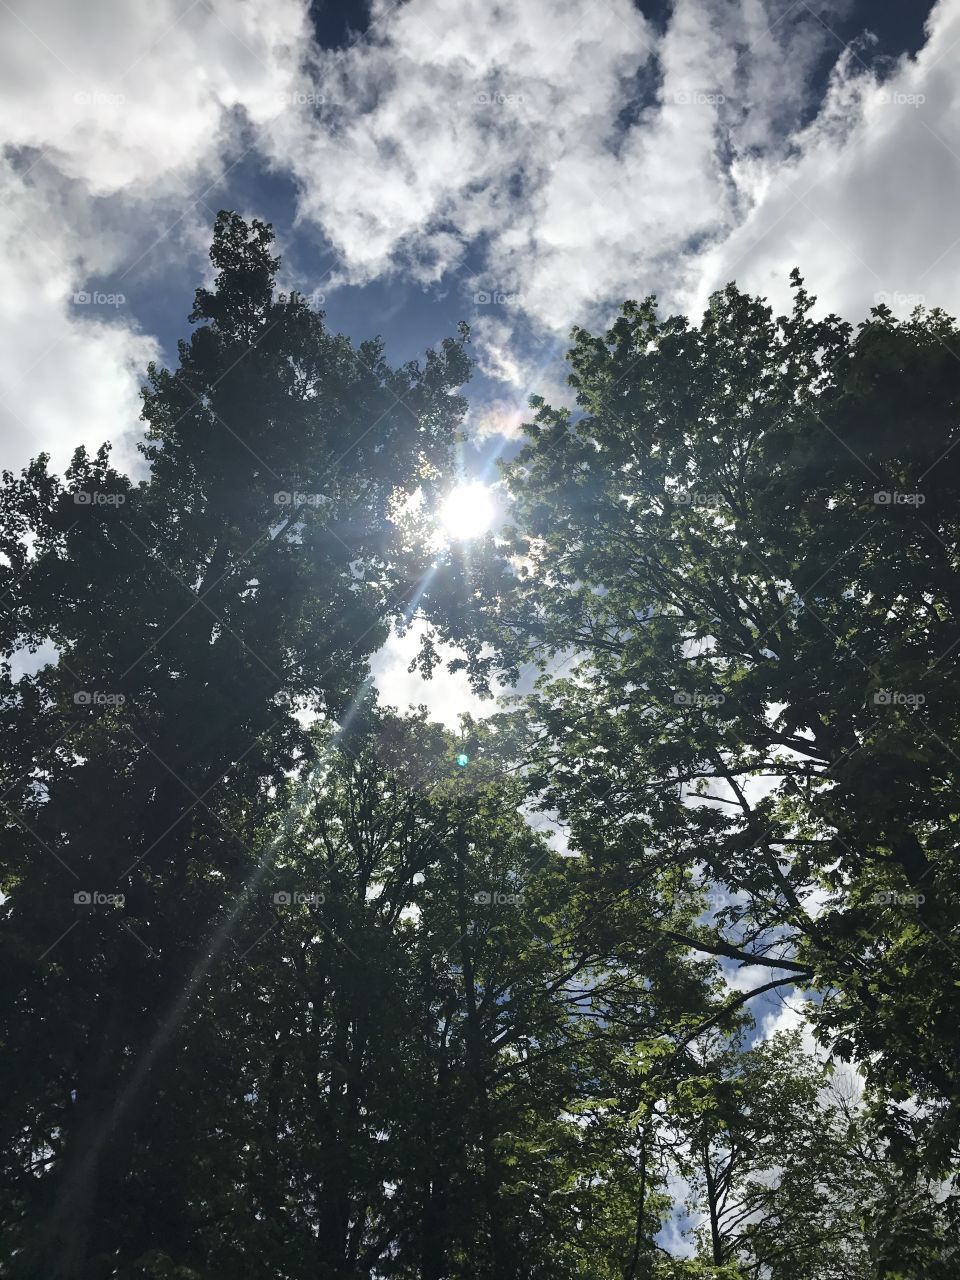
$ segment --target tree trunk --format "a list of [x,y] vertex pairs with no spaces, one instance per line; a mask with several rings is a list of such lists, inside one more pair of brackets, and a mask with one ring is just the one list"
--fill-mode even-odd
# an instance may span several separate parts
[[708,1145],[705,1141],[703,1148],[703,1165],[706,1184],[712,1248],[712,1259],[715,1265],[720,1266],[723,1262],[723,1250],[719,1222],[717,1193],[710,1162]]

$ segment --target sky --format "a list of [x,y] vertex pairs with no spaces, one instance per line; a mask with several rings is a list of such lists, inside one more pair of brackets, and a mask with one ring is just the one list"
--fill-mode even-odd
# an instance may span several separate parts
[[[902,314],[919,301],[960,314],[960,240],[949,212],[960,204],[960,1],[632,0],[376,0],[344,6],[305,0],[102,0],[93,8],[61,0],[5,0],[0,7],[0,237],[4,269],[0,301],[0,442],[3,465],[17,470],[42,449],[62,468],[76,446],[113,442],[115,462],[136,469],[140,387],[147,360],[172,361],[197,284],[210,279],[207,251],[216,210],[229,208],[273,222],[283,260],[281,283],[314,297],[332,327],[360,340],[379,332],[394,363],[417,356],[468,320],[478,369],[469,387],[467,470],[485,474],[514,443],[531,392],[565,401],[563,357],[573,323],[603,328],[622,300],[656,293],[664,310],[699,311],[711,291],[730,280],[785,306],[790,269],[799,266],[822,308],[858,320],[880,299]],[[426,688],[405,670],[416,635],[378,655],[374,673],[389,702],[425,701],[449,723],[462,708],[479,710],[462,677],[444,675]]]

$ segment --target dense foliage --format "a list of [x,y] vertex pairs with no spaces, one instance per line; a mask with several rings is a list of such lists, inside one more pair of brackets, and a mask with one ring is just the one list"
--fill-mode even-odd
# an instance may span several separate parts
[[[630,302],[606,336],[577,331],[570,361],[578,412],[537,404],[524,449],[506,467],[511,526],[469,553],[431,546],[417,518],[449,484],[469,365],[464,331],[418,364],[390,368],[377,341],[353,347],[298,295],[276,294],[270,228],[222,213],[213,234],[214,289],[199,291],[176,371],[152,367],[144,397],[148,477],[138,483],[80,450],[61,481],[41,458],[0,493],[3,974],[0,1276],[70,1280],[376,1280],[563,1280],[946,1280],[957,1273],[958,1021],[955,686],[960,647],[957,526],[960,335],[937,311],[900,324],[881,307],[857,331],[834,316],[818,321],[799,277],[789,317],[728,287],[697,326]],[[541,671],[534,692],[460,732],[379,706],[367,682],[369,656],[418,609],[462,648],[476,684]],[[806,1024],[761,1035],[751,1011],[776,994],[808,994]],[[543,833],[546,814],[567,832],[563,857]],[[53,660],[21,675],[22,655],[43,646]]]

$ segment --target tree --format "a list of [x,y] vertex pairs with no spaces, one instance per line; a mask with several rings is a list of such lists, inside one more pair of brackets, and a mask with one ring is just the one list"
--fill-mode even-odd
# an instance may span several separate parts
[[[872,1280],[877,1276],[945,1276],[952,1274],[956,1259],[951,1244],[956,1207],[935,1183],[907,1181],[897,1168],[853,1078],[836,1076],[833,1065],[810,1056],[802,1047],[800,1031],[781,1032],[746,1047],[745,1029],[729,1038],[713,1032],[690,1050],[667,1095],[653,1113],[666,1159],[687,1182],[700,1260],[716,1267],[730,1266],[742,1280]],[[891,1214],[891,1196],[900,1202],[901,1212]]]
[[881,306],[857,330],[837,317],[812,318],[813,301],[795,272],[793,311],[775,318],[769,305],[730,286],[713,297],[699,327],[678,316],[659,319],[654,300],[627,304],[605,336],[575,330],[570,360],[578,414],[536,400],[525,448],[505,469],[515,525],[465,572],[455,563],[435,582],[431,603],[440,633],[462,639],[475,680],[533,661],[546,671],[528,707],[540,734],[541,802],[570,820],[574,841],[604,873],[617,864],[634,883],[662,881],[665,867],[680,868],[690,891],[715,886],[724,904],[688,934],[690,946],[770,971],[757,990],[796,983],[821,992],[814,1009],[819,1036],[843,1057],[856,1059],[885,1099],[888,1135],[906,1161],[920,1136],[930,1169],[949,1172],[958,1141],[957,1006],[960,983],[952,937],[958,906],[955,725],[960,606],[957,590],[960,343],[952,320],[936,310],[899,323]]
[[[254,1188],[256,1237],[201,1245],[200,1274],[243,1274],[244,1259],[271,1256],[292,1275],[440,1277],[618,1277],[632,1243],[642,1174],[608,1109],[614,1065],[642,1027],[652,1034],[663,1012],[644,979],[610,970],[605,950],[587,945],[569,917],[575,868],[556,860],[518,811],[526,788],[513,766],[508,733],[469,723],[456,741],[420,716],[406,721],[366,708],[336,747],[298,827],[278,854],[274,876],[243,926],[253,944],[233,982],[242,999],[255,1002],[241,1018],[226,1009],[210,1016],[249,1073],[237,1087],[251,1113],[270,1116],[232,1129],[249,1137],[238,1168],[222,1167],[217,1176],[225,1187]],[[666,1205],[653,1169],[647,1174],[647,1213],[658,1225]],[[271,908],[273,884],[301,887],[304,904]],[[259,1192],[268,1169],[276,1232]],[[248,1036],[269,1011],[269,1036]],[[462,771],[454,760],[465,747],[471,764]]]
[[[214,290],[199,289],[191,319],[198,324],[174,372],[152,367],[144,397],[149,478],[135,484],[110,467],[106,447],[94,459],[79,451],[61,484],[41,457],[19,478],[5,474],[2,504],[4,670],[2,713],[4,817],[5,1153],[8,1258],[22,1274],[67,1277],[110,1272],[118,1224],[132,1206],[149,1236],[160,1205],[135,1204],[127,1176],[147,1135],[163,1127],[161,1097],[176,1063],[179,1028],[233,930],[236,912],[272,851],[250,841],[267,823],[287,772],[312,749],[293,711],[302,703],[327,717],[344,715],[390,622],[417,590],[416,567],[388,517],[398,499],[437,484],[465,407],[456,390],[468,374],[462,336],[418,364],[389,369],[378,341],[352,347],[297,295],[275,295],[270,227],[221,213],[210,254],[217,273]],[[13,681],[9,657],[52,640],[59,659],[36,674]]]
[[[779,318],[732,288],[717,296],[699,329],[630,303],[605,339],[578,332],[572,360],[581,416],[539,405],[526,449],[508,469],[518,524],[482,553],[430,548],[426,527],[464,410],[465,331],[419,365],[390,369],[379,345],[334,337],[299,295],[276,295],[270,228],[223,213],[213,233],[214,289],[200,289],[176,372],[152,368],[144,397],[149,477],[137,483],[80,450],[62,482],[41,458],[0,489],[5,664],[0,670],[4,923],[0,1272],[65,1280],[383,1280],[834,1280],[946,1280],[956,1266],[955,961],[948,950],[955,894],[950,723],[957,628],[952,450],[958,383],[953,324],[937,312],[900,326],[881,307],[856,334],[833,316],[816,323],[799,278],[793,315]],[[405,717],[378,705],[368,685],[368,656],[418,608],[460,641],[475,682],[540,663],[543,679],[518,707],[450,734],[421,711]],[[794,985],[809,989],[816,1032],[868,1077],[864,1102],[830,1097],[826,1069],[791,1037],[748,1043],[752,999]],[[679,1173],[704,1224],[696,1258],[671,1257],[663,1242]],[[574,857],[558,858],[539,829],[537,806],[566,824]],[[928,500],[874,502],[859,480],[857,457],[894,492]],[[48,641],[56,660],[15,681],[11,658]]]

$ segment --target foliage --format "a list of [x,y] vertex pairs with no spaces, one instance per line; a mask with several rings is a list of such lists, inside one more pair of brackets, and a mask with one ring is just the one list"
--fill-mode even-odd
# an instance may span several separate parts
[[[352,346],[297,294],[276,294],[270,227],[221,213],[213,238],[214,287],[199,290],[176,371],[151,367],[144,397],[146,479],[131,479],[81,450],[61,480],[42,457],[0,489],[3,1011],[0,1276],[62,1280],[508,1280],[948,1280],[956,1266],[956,992],[952,711],[958,640],[954,428],[959,390],[953,322],[935,312],[899,325],[882,307],[856,332],[834,316],[816,322],[800,279],[790,317],[727,288],[697,327],[631,302],[604,338],[577,331],[571,360],[579,414],[538,405],[525,449],[506,469],[516,524],[483,550],[431,549],[409,506],[429,511],[450,478],[468,368],[465,330],[418,363],[391,369],[378,340]],[[515,708],[448,732],[420,710],[400,716],[370,691],[368,658],[419,609],[458,641],[475,682],[540,667],[538,687]],[[810,1053],[800,1032],[759,1037],[749,1009],[758,996],[794,986],[815,993],[808,1010],[825,1051]],[[544,812],[564,825],[573,857],[560,856],[543,833]],[[923,494],[925,504],[874,503],[875,489]],[[16,677],[16,663],[43,646],[51,661]]]
[[577,330],[570,357],[578,414],[537,401],[525,448],[505,469],[514,522],[476,565],[472,607],[453,568],[435,588],[435,610],[442,633],[468,636],[473,677],[482,683],[491,669],[480,646],[494,640],[508,674],[531,662],[545,671],[526,708],[538,747],[531,769],[544,806],[565,819],[601,881],[652,886],[668,931],[674,894],[711,894],[709,917],[687,933],[698,950],[769,970],[769,981],[814,988],[817,1035],[840,1059],[855,1060],[884,1099],[878,1112],[900,1159],[910,1164],[918,1147],[932,1177],[952,1171],[958,1142],[957,1035],[960,975],[952,939],[958,909],[955,720],[960,607],[956,591],[960,342],[952,320],[936,310],[899,323],[881,306],[856,330],[836,316],[814,319],[812,299],[794,272],[794,308],[784,317],[730,285],[714,297],[698,328],[682,317],[659,318],[653,300],[629,304],[603,337]]

